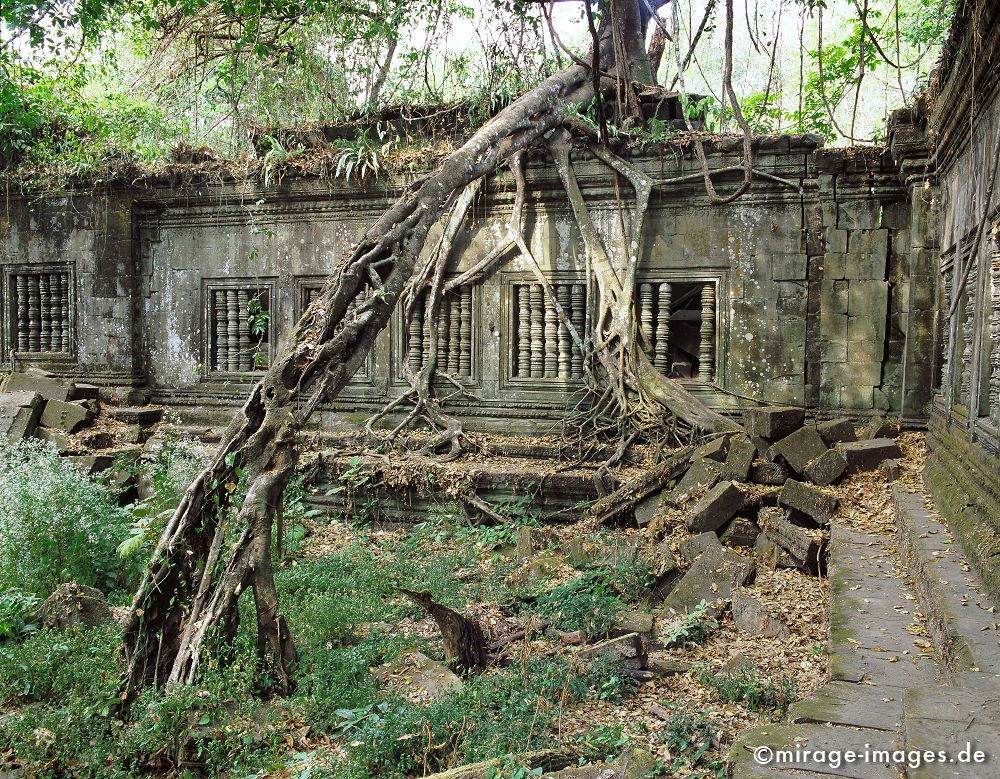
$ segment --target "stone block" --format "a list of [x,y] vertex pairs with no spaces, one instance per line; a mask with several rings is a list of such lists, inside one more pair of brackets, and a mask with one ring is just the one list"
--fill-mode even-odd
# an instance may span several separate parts
[[837,280],[846,278],[846,253],[834,252],[828,252],[823,259],[823,276],[824,280]]
[[717,534],[713,532],[706,532],[696,535],[690,536],[680,543],[678,551],[684,562],[690,565],[704,552],[710,549],[722,546]]
[[72,385],[68,382],[52,377],[41,371],[31,369],[21,372],[16,372],[9,375],[0,388],[4,392],[30,392],[37,393],[47,400],[69,401],[72,389]]
[[76,401],[81,400],[98,400],[100,388],[96,385],[84,383],[74,383],[71,387],[70,400]]
[[668,503],[675,506],[683,506],[697,493],[714,485],[720,479],[721,469],[719,463],[713,460],[700,459],[694,461],[667,498]]
[[844,253],[848,251],[848,231],[843,229],[833,228],[827,228],[825,232],[826,244],[826,251],[829,253]]
[[778,495],[779,504],[799,511],[807,515],[819,525],[829,525],[838,505],[838,498],[825,493],[807,484],[789,478]]
[[20,441],[31,436],[35,431],[45,403],[43,396],[36,392],[20,390],[0,393],[0,435],[12,441]]
[[35,437],[53,444],[58,453],[62,454],[68,451],[70,442],[67,434],[60,430],[54,430],[40,427],[35,430]]
[[702,600],[710,602],[725,601],[729,599],[735,589],[750,580],[756,571],[756,566],[752,561],[732,549],[720,546],[711,547],[701,554],[668,597],[663,602],[662,609],[664,613],[674,612],[680,614],[687,613],[696,608]]
[[829,447],[839,442],[855,441],[857,437],[853,424],[848,418],[831,419],[816,426],[817,431]]
[[698,448],[692,454],[691,460],[706,459],[714,460],[720,462],[725,461],[728,448],[728,436],[719,436]]
[[91,422],[93,415],[86,407],[73,403],[54,400],[48,400],[39,420],[40,426],[53,430],[60,430],[69,434],[75,433]]
[[519,560],[527,560],[532,558],[538,553],[555,544],[559,540],[552,533],[544,529],[523,525],[518,527],[515,539],[515,558]]
[[849,288],[846,281],[825,280],[821,282],[820,293],[820,299],[821,311],[825,311],[836,314],[847,314],[849,303]]
[[87,474],[94,475],[102,472],[113,466],[114,458],[108,455],[82,455],[80,456],[72,456],[67,458],[83,470]]
[[645,646],[640,636],[636,633],[631,633],[611,639],[589,646],[585,646],[573,651],[573,656],[586,664],[596,661],[614,663],[621,668],[639,670],[647,668],[647,656]]
[[742,632],[755,636],[784,639],[790,637],[790,632],[787,626],[783,621],[769,613],[760,602],[744,592],[738,591],[733,594],[731,605],[731,611],[735,627]]
[[105,412],[112,418],[122,422],[127,425],[136,424],[144,427],[153,425],[161,421],[163,416],[163,409],[159,407],[108,407]]
[[735,481],[746,481],[751,466],[757,454],[757,448],[748,436],[742,435],[731,438],[728,454],[722,468],[722,474],[725,478]]
[[843,476],[847,468],[847,464],[843,454],[835,449],[828,449],[825,453],[811,462],[807,465],[804,474],[809,481],[821,486],[827,486],[834,483]]
[[807,256],[803,253],[779,253],[771,255],[772,274],[772,280],[803,280],[807,278]]
[[863,409],[869,409],[873,408],[874,402],[874,386],[862,385],[840,385],[838,395],[840,403],[844,408]]
[[900,459],[903,455],[896,441],[891,439],[876,439],[868,441],[845,442],[837,444],[837,449],[843,453],[846,460],[849,473],[855,473],[874,470],[886,459]]
[[748,436],[758,436],[764,438],[777,439],[784,438],[801,427],[805,418],[805,413],[803,409],[794,407],[772,406],[768,407],[748,408],[744,410],[744,426]]
[[463,688],[463,682],[451,669],[419,652],[411,652],[371,671],[372,675],[384,683],[397,687],[408,699],[424,702],[440,699]]
[[861,431],[859,438],[862,440],[873,440],[879,438],[894,438],[899,434],[900,430],[899,425],[891,422],[881,415],[875,415],[864,426]]
[[722,481],[713,488],[691,509],[686,518],[686,523],[689,530],[694,533],[699,533],[717,530],[737,513],[742,508],[745,501],[745,494],[739,487],[729,481]]
[[760,532],[760,528],[752,520],[738,516],[732,519],[722,530],[718,537],[723,545],[733,547],[753,547]]
[[810,462],[820,456],[827,450],[827,446],[813,427],[803,427],[774,444],[769,451],[769,459],[773,460],[780,457],[789,465],[794,472],[801,474]]
[[774,486],[778,486],[783,485],[789,476],[789,470],[782,462],[767,462],[752,466],[748,475],[748,480],[756,484]]

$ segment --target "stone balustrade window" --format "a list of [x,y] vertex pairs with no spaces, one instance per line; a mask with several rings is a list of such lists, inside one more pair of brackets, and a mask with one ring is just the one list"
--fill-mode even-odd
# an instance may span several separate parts
[[[439,306],[436,336],[437,370],[454,376],[471,378],[474,373],[474,303],[472,286],[465,285],[445,293]],[[410,370],[416,373],[420,370],[431,350],[432,329],[426,317],[427,292],[415,304],[412,319],[403,328],[403,350]]]
[[[569,331],[559,316],[556,305],[540,283],[515,283],[512,288],[513,315],[511,319],[513,327],[511,363],[513,379],[547,379],[580,380],[584,376],[582,353],[572,339]],[[552,288],[556,301],[579,335],[584,335],[586,320],[586,292],[584,283],[553,283]]]
[[272,294],[269,286],[211,285],[208,290],[209,367],[211,371],[234,373],[248,373],[265,370],[270,362],[271,352],[271,310]]
[[48,266],[38,269],[28,266],[21,266],[9,270],[7,274],[9,338],[9,346],[16,352],[24,354],[70,354],[73,344],[73,309],[74,299],[71,270],[66,266]]
[[716,282],[649,281],[637,284],[634,300],[641,330],[640,343],[659,372],[672,378],[713,382],[715,375],[716,306]]

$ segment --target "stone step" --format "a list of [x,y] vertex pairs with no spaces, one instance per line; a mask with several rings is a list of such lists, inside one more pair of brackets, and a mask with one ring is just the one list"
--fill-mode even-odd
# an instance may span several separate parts
[[906,776],[912,779],[976,779],[997,775],[995,762],[1000,753],[1000,694],[995,690],[975,690],[967,688],[939,686],[925,686],[906,689],[903,705],[903,749],[945,753],[947,759],[906,768]]

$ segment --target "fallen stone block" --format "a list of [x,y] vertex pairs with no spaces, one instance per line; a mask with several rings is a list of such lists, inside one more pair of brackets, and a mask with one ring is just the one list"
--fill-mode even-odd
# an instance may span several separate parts
[[801,563],[792,559],[785,550],[784,550],[763,532],[757,538],[754,548],[753,558],[760,565],[768,569],[783,568],[801,568]]
[[668,544],[664,541],[654,547],[652,558],[653,568],[653,581],[650,587],[650,595],[658,603],[670,593],[683,574],[675,555],[671,551]]
[[649,668],[658,675],[667,677],[687,673],[693,667],[692,663],[665,658],[649,657]]
[[756,448],[758,456],[765,459],[768,459],[768,453],[771,447],[777,441],[757,436],[750,436],[751,440]]
[[704,459],[708,459],[723,462],[726,458],[729,444],[729,440],[728,436],[719,436],[698,448],[692,453],[691,460]]
[[519,560],[526,560],[532,558],[537,553],[555,544],[558,539],[549,531],[539,528],[523,525],[518,528],[515,538],[515,558]]
[[566,562],[562,555],[543,553],[525,561],[523,565],[511,572],[506,578],[508,586],[515,588],[526,587],[546,580],[555,575]]
[[678,551],[684,562],[690,565],[705,551],[712,548],[720,547],[721,543],[717,534],[713,532],[707,532],[696,535],[690,536],[680,543]]
[[136,424],[144,427],[148,427],[161,421],[163,416],[163,409],[158,407],[108,407],[105,412],[112,418],[122,422],[127,425]]
[[[486,779],[490,775],[501,776],[503,767],[510,759],[510,754],[503,757],[497,758],[472,764],[468,764],[449,769],[443,772],[425,776],[425,779]],[[534,768],[541,768],[547,771],[552,772],[577,762],[577,753],[567,749],[559,750],[551,749],[516,754],[518,764]]]
[[42,371],[33,369],[11,373],[0,388],[7,393],[24,391],[37,393],[47,400],[69,401],[72,389],[72,384],[64,380],[55,378]]
[[804,474],[808,480],[820,486],[827,486],[834,483],[843,476],[847,469],[847,463],[843,454],[835,449],[829,449],[807,465],[805,469]]
[[805,418],[805,410],[800,408],[775,406],[771,407],[747,408],[744,412],[744,427],[747,435],[775,439],[781,439],[796,431],[803,425]]
[[887,483],[892,483],[900,478],[902,471],[900,464],[894,459],[887,459],[881,463],[880,470],[884,477]]
[[39,423],[42,427],[54,430],[60,430],[69,434],[75,433],[91,422],[93,416],[89,409],[75,403],[53,400],[48,400],[40,417]]
[[661,493],[653,493],[638,502],[634,507],[633,512],[636,523],[639,527],[646,527],[657,513],[661,506]]
[[789,628],[783,621],[769,613],[760,602],[743,592],[738,591],[733,594],[731,602],[731,611],[736,629],[753,636],[780,638],[787,638],[790,634]]
[[31,436],[36,430],[45,400],[39,393],[27,391],[17,391],[0,393],[0,435],[12,441],[21,441]]
[[786,462],[795,473],[802,474],[809,463],[819,457],[827,450],[827,446],[813,427],[803,427],[774,444],[769,450],[768,459],[774,460],[780,457]]
[[58,430],[54,430],[40,427],[35,430],[35,437],[53,444],[58,454],[63,454],[69,450],[70,446],[70,441],[68,436],[65,432]]
[[28,621],[43,628],[52,629],[62,632],[79,627],[92,628],[115,620],[102,592],[94,588],[70,582],[60,585],[39,607],[36,612],[29,617]]
[[714,487],[691,509],[686,518],[686,523],[689,530],[694,533],[699,533],[717,530],[730,519],[743,507],[745,500],[745,495],[742,489],[729,481],[723,481]]
[[795,480],[789,479],[782,488],[778,496],[778,501],[780,505],[797,510],[807,515],[815,522],[820,525],[829,525],[838,505],[838,497],[827,494],[807,484]]
[[782,486],[789,477],[789,469],[781,462],[765,462],[751,467],[748,476],[749,481],[757,484],[769,486]]
[[751,520],[743,517],[734,517],[725,527],[719,535],[719,540],[723,545],[733,547],[753,547],[760,532],[759,526]]
[[609,635],[612,639],[633,633],[637,634],[647,647],[649,646],[655,626],[655,616],[649,612],[635,612],[619,617],[615,622]]
[[99,400],[99,386],[86,383],[72,383],[70,393],[70,401],[87,400]]
[[114,462],[114,458],[108,455],[79,455],[66,458],[81,468],[88,474],[95,475],[104,471],[111,467]]
[[642,670],[647,668],[647,655],[645,646],[640,636],[634,632],[598,643],[591,646],[585,646],[573,651],[573,657],[587,664],[596,661],[614,663],[619,667],[634,670]]
[[742,585],[752,578],[756,570],[755,563],[732,549],[720,546],[709,548],[698,557],[678,584],[664,601],[661,608],[662,613],[674,612],[680,614],[689,613],[703,600],[711,603],[719,601],[728,601],[734,589]]
[[778,518],[770,513],[762,526],[763,534],[784,550],[796,565],[813,573],[825,573],[825,564],[826,540],[816,531],[808,531],[794,524],[786,518]]
[[728,454],[722,467],[722,477],[735,481],[745,482],[757,453],[756,447],[748,436],[743,435],[733,437],[730,442]]
[[109,432],[99,430],[94,432],[84,433],[82,438],[82,442],[87,448],[95,450],[106,449],[111,448],[115,443],[114,438]]
[[899,432],[899,428],[898,424],[892,423],[882,416],[874,416],[862,428],[859,438],[862,440],[872,440],[882,438],[895,438]]
[[837,444],[838,450],[842,452],[846,460],[849,474],[874,470],[885,460],[902,458],[903,454],[895,440],[889,439],[876,439],[868,441],[844,442]]
[[686,504],[694,495],[703,490],[711,488],[720,478],[721,470],[719,463],[713,460],[701,459],[692,462],[687,471],[665,500],[672,506],[680,507]]
[[419,652],[410,652],[391,662],[370,671],[378,680],[399,690],[403,696],[412,702],[426,702],[439,699],[453,692],[460,691],[463,687],[463,682],[452,670],[442,663],[433,660]]
[[833,447],[836,443],[853,441],[857,440],[856,432],[853,424],[850,419],[841,418],[823,422],[817,425],[816,429],[827,445]]

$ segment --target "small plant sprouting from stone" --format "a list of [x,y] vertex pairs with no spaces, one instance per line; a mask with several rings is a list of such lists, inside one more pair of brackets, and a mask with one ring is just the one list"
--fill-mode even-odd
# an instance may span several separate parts
[[691,643],[696,644],[701,644],[719,627],[719,623],[715,620],[709,612],[709,604],[703,598],[692,611],[669,624],[667,628],[663,633],[663,642],[665,647],[680,646]]
[[729,671],[725,670],[713,671],[708,665],[702,664],[694,669],[693,674],[696,680],[710,689],[723,701],[742,703],[751,710],[762,712],[772,712],[781,715],[796,698],[796,685],[790,677],[783,675],[775,677],[764,675],[756,665],[748,664]]
[[260,295],[256,295],[247,302],[247,320],[251,335],[257,339],[253,360],[256,368],[267,368],[268,360],[267,350],[263,348],[268,335],[271,313],[263,306]]

